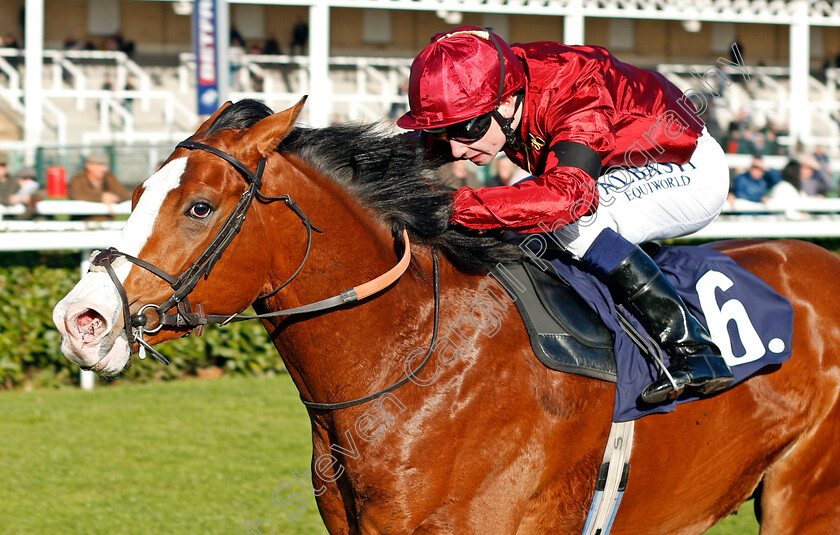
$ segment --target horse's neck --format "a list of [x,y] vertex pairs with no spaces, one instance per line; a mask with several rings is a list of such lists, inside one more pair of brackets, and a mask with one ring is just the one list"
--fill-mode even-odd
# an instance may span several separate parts
[[[403,377],[403,359],[417,347],[427,348],[431,341],[434,310],[431,254],[414,246],[415,263],[425,274],[410,269],[390,287],[358,303],[308,316],[272,321],[267,325],[270,334],[296,384],[304,397],[317,402],[336,402],[359,398],[386,387]],[[308,304],[340,293],[383,274],[398,262],[393,238],[387,226],[367,213],[339,187],[325,178],[310,177],[306,186],[291,194],[315,225],[325,231],[314,236],[310,256],[299,276],[265,305],[274,310]],[[305,247],[300,226],[292,225],[288,232],[296,234],[297,243],[292,248],[278,243],[278,251],[297,262]],[[451,287],[453,279],[464,277],[445,263],[441,272],[442,287]],[[271,283],[280,284],[287,272]],[[448,312],[455,310],[450,303]]]

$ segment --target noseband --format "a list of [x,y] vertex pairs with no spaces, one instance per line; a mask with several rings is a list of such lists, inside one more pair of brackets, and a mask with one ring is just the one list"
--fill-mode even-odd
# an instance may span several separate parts
[[[200,303],[193,312],[188,297],[202,277],[206,280],[216,263],[242,227],[247,213],[255,198],[266,204],[281,200],[300,219],[307,232],[307,244],[303,260],[293,274],[283,283],[257,299],[266,299],[273,296],[298,276],[310,254],[313,232],[323,232],[314,225],[289,195],[269,196],[261,193],[262,177],[267,159],[262,157],[255,173],[233,156],[209,145],[192,141],[183,141],[176,146],[181,148],[202,150],[218,156],[232,165],[248,181],[248,187],[217,233],[196,261],[176,278],[150,263],[111,247],[97,254],[91,262],[92,267],[103,268],[108,274],[121,297],[126,338],[130,349],[136,341],[139,345],[139,358],[144,360],[147,349],[158,362],[168,365],[169,360],[143,339],[144,334],[155,334],[163,328],[192,328],[199,337],[207,323],[225,324],[231,322],[310,313],[332,308],[365,298],[391,285],[406,271],[411,259],[409,237],[405,228],[400,228],[404,249],[401,261],[387,272],[372,280],[342,292],[338,295],[303,306],[257,315],[206,315]],[[126,290],[115,273],[112,263],[120,257],[152,273],[167,282],[173,290],[172,295],[159,305],[149,304],[143,305],[135,315],[131,314]],[[349,407],[370,401],[401,386],[422,369],[431,357],[438,330],[439,306],[439,274],[437,256],[433,250],[435,307],[432,342],[424,359],[414,372],[391,386],[374,394],[351,401],[338,403],[317,403],[301,399],[306,406],[318,410],[329,410]],[[152,330],[145,329],[148,319],[143,312],[148,308],[153,308],[158,312],[159,324]],[[176,306],[176,314],[165,312]]]

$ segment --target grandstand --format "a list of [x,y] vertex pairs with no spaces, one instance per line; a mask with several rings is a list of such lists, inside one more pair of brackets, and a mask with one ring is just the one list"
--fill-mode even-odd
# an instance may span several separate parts
[[[431,34],[462,23],[490,26],[509,41],[551,40],[603,45],[631,63],[658,69],[684,89],[693,88],[711,101],[709,117],[724,129],[734,117],[745,112],[756,129],[772,120],[784,133],[778,141],[790,152],[820,144],[837,158],[840,138],[836,59],[840,51],[840,5],[816,0],[700,0],[696,1],[616,0],[462,0],[456,3],[433,0],[261,0],[257,3],[236,0],[229,7],[231,24],[254,50],[234,60],[229,98],[255,97],[280,110],[310,93],[304,121],[316,125],[341,120],[376,120],[393,116],[405,106],[404,88],[413,55],[423,47]],[[192,49],[189,1],[122,0],[6,0],[0,7],[0,34],[22,41],[24,30],[40,42],[27,43],[39,56],[27,55],[26,49],[0,48],[0,149],[11,152],[12,167],[34,162],[42,173],[47,165],[61,165],[71,173],[91,147],[106,148],[113,156],[119,176],[128,183],[137,183],[167,154],[173,143],[193,131],[197,122],[194,55]],[[304,54],[289,55],[289,37],[296,19],[309,21],[309,46]],[[734,41],[740,44],[745,68],[725,67],[719,58],[729,58]],[[260,48],[268,38],[276,38],[283,54],[262,54]],[[712,67],[718,67],[730,78],[726,85],[713,75],[700,78]],[[132,45],[121,52],[117,39]]]

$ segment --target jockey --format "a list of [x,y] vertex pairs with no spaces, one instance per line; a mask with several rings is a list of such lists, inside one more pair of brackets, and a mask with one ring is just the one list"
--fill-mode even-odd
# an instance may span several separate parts
[[694,232],[709,224],[722,210],[729,188],[729,170],[721,147],[708,133],[690,101],[660,74],[621,63],[604,48],[543,42],[510,46],[488,29],[471,26],[436,35],[413,62],[409,82],[409,111],[396,122],[401,128],[421,130],[449,144],[452,156],[486,166],[501,151],[533,176],[514,185],[473,189],[464,187],[456,191],[451,223],[478,230],[501,229],[523,233],[542,233],[581,262],[609,287],[615,298],[641,320],[671,358],[668,368],[677,388],[663,375],[642,393],[644,403],[659,403],[682,393],[709,394],[730,386],[733,374],[703,326],[696,319],[650,257],[637,244],[649,240],[672,238]]

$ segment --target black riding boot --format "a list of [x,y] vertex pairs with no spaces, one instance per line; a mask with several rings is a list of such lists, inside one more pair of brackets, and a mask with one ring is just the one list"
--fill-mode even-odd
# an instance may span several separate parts
[[674,399],[686,389],[693,393],[708,394],[728,387],[733,382],[733,374],[706,330],[691,314],[681,298],[651,258],[637,246],[634,251],[603,279],[608,285],[617,301],[633,312],[657,340],[670,358],[669,370],[677,386],[676,391],[666,376],[662,375],[645,389],[641,399],[648,404],[659,403],[669,398]]

